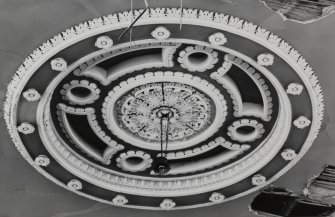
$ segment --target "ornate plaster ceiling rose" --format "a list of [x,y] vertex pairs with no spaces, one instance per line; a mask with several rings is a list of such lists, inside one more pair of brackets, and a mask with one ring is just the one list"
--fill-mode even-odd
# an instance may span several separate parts
[[[323,116],[323,95],[316,76],[304,58],[284,40],[264,29],[241,19],[228,15],[201,10],[183,9],[183,25],[188,27],[186,31],[179,32],[179,9],[160,8],[147,10],[132,29],[137,38],[131,45],[126,38],[117,41],[117,33],[131,22],[130,11],[97,18],[70,28],[44,43],[31,54],[18,69],[8,88],[4,111],[7,126],[14,143],[25,159],[41,173],[57,184],[78,194],[98,201],[124,207],[160,210],[183,209],[210,205],[232,200],[257,190],[281,176],[299,160],[309,148],[319,132]],[[159,116],[162,112],[170,115],[171,127],[167,138],[172,142],[166,149],[171,169],[166,175],[160,176],[153,171],[152,164],[159,157],[160,139]],[[35,112],[33,119],[26,113],[25,109]],[[205,199],[194,201],[193,197]]]

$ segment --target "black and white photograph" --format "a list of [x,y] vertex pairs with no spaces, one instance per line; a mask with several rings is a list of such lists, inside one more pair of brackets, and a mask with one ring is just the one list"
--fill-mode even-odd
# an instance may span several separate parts
[[0,0],[0,217],[335,217],[335,113],[335,60],[335,0]]

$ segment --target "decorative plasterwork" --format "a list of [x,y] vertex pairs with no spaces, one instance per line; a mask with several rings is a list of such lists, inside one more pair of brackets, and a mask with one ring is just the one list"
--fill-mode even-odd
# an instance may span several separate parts
[[50,160],[47,156],[43,155],[39,155],[39,156],[35,158],[35,161],[36,165],[45,167],[49,165],[50,164]]
[[299,95],[301,94],[303,90],[303,86],[300,84],[296,83],[292,83],[290,84],[289,84],[286,90],[287,93],[293,95]]
[[75,190],[81,190],[82,188],[82,184],[78,179],[74,179],[70,181],[67,183],[67,186],[70,188],[68,189]]
[[219,33],[212,34],[214,35],[209,36],[209,42],[214,46],[218,46],[223,45],[228,42],[227,41],[227,40],[223,33],[217,32]]
[[[226,52],[238,57],[249,63],[266,77],[274,87],[279,99],[279,109],[276,125],[270,133],[265,142],[260,144],[255,150],[232,165],[208,172],[191,176],[167,178],[152,177],[148,179],[108,170],[97,166],[93,163],[71,152],[57,137],[47,114],[51,114],[45,110],[49,95],[52,91],[38,89],[42,95],[36,118],[40,136],[45,146],[55,160],[62,163],[62,167],[75,173],[77,177],[106,190],[106,192],[115,191],[130,194],[134,192],[139,196],[160,197],[175,197],[217,191],[224,192],[226,187],[243,180],[251,176],[260,170],[280,152],[282,146],[285,142],[292,123],[291,113],[294,105],[292,101],[292,107],[283,87],[273,74],[264,67],[259,67],[254,60],[223,46],[215,46],[215,52]],[[95,19],[69,29],[46,42],[32,53],[19,68],[8,88],[4,110],[6,123],[13,141],[25,159],[34,166],[37,170],[56,183],[73,191],[73,185],[68,186],[57,179],[54,174],[48,173],[37,165],[34,160],[36,156],[31,156],[23,143],[17,129],[17,123],[22,123],[27,120],[18,121],[16,113],[21,109],[18,103],[24,89],[34,88],[25,86],[42,63],[49,63],[62,76],[72,70],[77,70],[77,75],[83,76],[89,67],[96,64],[106,58],[111,58],[110,54],[103,56],[110,49],[100,49],[93,59],[87,58],[67,66],[66,62],[60,68],[46,61],[56,59],[59,51],[89,37],[103,34],[120,28],[129,25],[131,18],[129,11]],[[226,198],[226,202],[256,190],[262,186],[273,181],[282,175],[297,162],[308,149],[318,134],[323,116],[323,95],[316,76],[304,58],[294,49],[279,37],[256,25],[228,15],[200,10],[183,9],[183,21],[199,27],[213,28],[212,32],[225,32],[225,35],[232,33],[256,42],[275,54],[291,67],[299,77],[299,82],[304,88],[310,100],[313,114],[307,117],[310,122],[309,127],[301,130],[308,130],[308,134],[296,158],[287,162],[286,166],[274,175],[269,176],[263,185],[251,189],[245,192],[232,195]],[[139,28],[145,25],[168,23],[179,25],[180,9],[149,9],[137,23]],[[177,39],[165,39],[163,43],[185,43],[203,46],[209,45],[208,41],[195,43],[193,40]],[[107,86],[115,78],[100,76],[94,77],[92,73],[87,76],[97,80]],[[87,194],[84,187],[78,194],[103,202],[114,204],[112,201]],[[177,206],[173,209],[180,209],[210,205],[214,202],[209,201],[197,204],[188,204],[184,206]],[[130,201],[125,206],[134,208],[161,209],[159,205],[143,207]],[[131,73],[130,69],[119,74],[119,76]],[[173,52],[166,52],[169,58],[173,58]],[[123,46],[115,45],[110,48],[119,49]],[[307,115],[301,113],[294,116]],[[29,136],[39,136],[35,133]],[[137,10],[134,14],[140,14]],[[169,62],[167,66],[173,65]],[[82,68],[78,70],[79,64]],[[303,97],[304,93],[298,97]]]
[[281,157],[282,156],[284,160],[288,161],[292,160],[297,157],[297,155],[295,151],[291,149],[286,149],[281,153]]
[[164,40],[170,37],[170,31],[166,28],[162,26],[159,27],[157,27],[154,31],[153,30],[151,34],[155,39],[160,40]]
[[57,58],[55,59],[54,59],[50,62],[51,66],[52,69],[56,71],[62,71],[66,69],[67,67],[67,62],[62,58]]
[[[265,81],[259,73],[257,73],[255,68],[246,62],[242,60],[242,59],[232,55],[228,55],[229,60],[234,64],[244,70],[249,77],[254,81],[257,86],[262,96],[263,102],[263,106],[259,106],[252,103],[243,103],[239,95],[238,91],[233,88],[230,88],[230,94],[232,99],[235,106],[235,110],[234,114],[236,117],[240,117],[244,115],[251,115],[256,117],[260,117],[264,120],[268,121],[271,120],[271,116],[273,111],[272,108],[273,107],[271,93],[268,86]],[[222,78],[220,80],[222,83]],[[227,82],[224,83],[227,85]]]
[[311,123],[311,121],[307,118],[305,116],[302,116],[298,117],[298,118],[294,120],[293,125],[298,128],[301,129],[302,129],[309,126]]
[[[198,77],[179,72],[172,72],[169,71],[163,72],[148,73],[127,79],[127,81],[122,82],[111,90],[105,100],[102,110],[104,121],[108,128],[115,135],[133,145],[147,149],[160,150],[160,146],[158,141],[155,142],[154,138],[150,141],[141,140],[136,138],[122,129],[119,124],[114,115],[115,105],[124,94],[145,84],[149,81],[152,83],[158,83],[163,82],[180,84],[181,86],[186,85],[199,90],[213,100],[213,109],[215,112],[215,117],[213,117],[212,123],[198,134],[185,141],[171,142],[169,145],[169,150],[175,150],[189,147],[212,136],[223,124],[227,115],[227,108],[225,99],[218,89],[217,89],[211,84]],[[179,109],[178,105],[177,105],[173,105],[172,110],[176,106],[176,110],[180,113],[185,108],[181,107],[188,101],[184,101]],[[208,106],[203,97],[196,99],[201,100],[201,104]],[[155,108],[155,102],[145,102],[147,103]],[[209,110],[209,108],[204,111],[200,115],[205,115]],[[200,116],[199,122],[208,118]],[[191,109],[190,104],[186,104],[186,108]],[[191,96],[190,100],[197,95],[187,94]],[[200,129],[201,127],[203,124],[200,124]]]
[[194,71],[197,72],[203,72],[206,70],[212,69],[214,66],[218,61],[218,53],[212,49],[210,48],[199,46],[190,46],[183,50],[179,53],[178,62],[182,65],[180,66],[192,72]]
[[[111,159],[115,153],[124,149],[124,146],[111,139],[101,128],[96,120],[95,110],[89,107],[84,109],[82,108],[75,108],[61,103],[57,105],[58,112],[57,113],[59,117],[58,119],[63,132],[65,133],[65,136],[69,138],[71,142],[75,144],[78,147],[85,153],[97,160],[107,165],[111,163]],[[102,154],[100,154],[90,148],[89,144],[83,140],[79,137],[71,126],[67,118],[66,114],[82,115],[87,117],[90,127],[99,138],[109,146],[105,149]]]
[[[100,89],[96,87],[98,86],[97,85],[86,80],[82,80],[78,81],[79,80],[73,80],[68,84],[64,84],[63,88],[60,93],[63,95],[63,99],[70,102],[70,104],[72,104],[77,105],[75,104],[82,105],[90,104],[92,103],[99,98]],[[82,90],[80,89],[84,89],[84,90],[89,93],[81,94],[76,93]],[[76,89],[79,89],[79,91],[75,92]]]
[[114,197],[112,201],[114,205],[118,206],[122,206],[128,203],[128,201],[125,196],[121,195],[116,195],[118,196]]
[[[121,153],[117,159],[116,158],[117,166],[126,171],[135,172],[143,171],[151,167],[151,165],[153,161],[150,155],[141,151],[129,151],[125,153]],[[133,159],[135,158],[138,160],[135,162],[130,161]]]
[[210,196],[209,201],[210,201],[214,203],[220,203],[224,201],[225,197],[225,196],[220,193],[216,192],[215,192]]
[[34,133],[35,129],[35,128],[32,124],[25,122],[23,123],[21,123],[20,126],[17,127],[18,132],[20,132],[26,135],[29,134]]
[[[196,148],[190,149],[184,151],[172,152],[168,152],[166,157],[171,160],[176,159],[180,159],[193,157],[202,154],[211,150],[219,146],[221,146],[229,150],[236,151],[245,151],[249,149],[250,145],[245,144],[239,145],[241,144],[232,143],[228,141],[226,141],[223,137],[219,137],[215,139],[215,140]],[[160,157],[160,154],[156,155]]]
[[[84,76],[91,77],[97,80],[102,84],[106,86],[110,84],[113,81],[126,74],[131,73],[136,70],[140,70],[148,68],[173,67],[174,63],[172,60],[173,56],[180,44],[173,42],[167,42],[161,41],[157,42],[156,40],[150,41],[144,40],[136,43],[129,47],[128,45],[119,46],[115,46],[115,48],[106,49],[93,58],[87,60],[81,64],[74,70],[74,74],[78,76]],[[161,48],[161,54],[152,55],[146,56],[143,58],[134,58],[125,64],[123,64],[116,70],[112,67],[108,70],[95,66],[98,64],[110,58],[116,57],[126,53],[130,51],[134,51],[146,49],[150,49],[151,48]]]
[[[227,53],[224,57],[224,60],[221,67],[219,67],[217,71],[210,74],[211,78],[217,80],[220,84],[220,78],[221,78],[231,69],[232,65],[233,65],[229,55]],[[231,92],[229,92],[231,96],[232,94],[233,96],[231,97],[235,97],[234,96]],[[231,91],[230,88],[227,88],[228,92],[229,91]],[[224,83],[223,85],[225,85]]]
[[[169,172],[165,175],[167,175],[190,174],[195,172],[202,171],[218,166],[231,161],[236,158],[244,152],[245,150],[242,149],[238,150],[232,150],[224,152],[208,157],[204,159],[195,160],[188,163],[180,162],[182,163],[170,163],[171,168]],[[155,174],[151,172],[152,175],[156,175]]]
[[263,185],[266,181],[266,177],[264,177],[264,176],[260,174],[257,174],[253,176],[252,179],[252,184],[257,186],[259,185]]
[[28,101],[38,101],[41,97],[41,96],[38,92],[37,90],[33,89],[29,89],[24,92],[23,93],[23,97]]
[[180,141],[193,136],[193,135],[202,131],[209,125],[211,113],[211,104],[209,99],[202,93],[187,85],[175,82],[163,83],[152,83],[136,87],[136,88],[116,102],[117,106],[116,111],[120,111],[118,118],[118,122],[134,135],[139,137],[149,142],[154,141],[159,142],[161,137],[159,112],[165,110],[171,113],[169,129],[170,133],[169,137],[169,141]]
[[260,65],[265,66],[269,66],[273,64],[274,62],[274,56],[271,54],[260,54],[257,58],[257,63]]
[[[120,191],[121,187],[125,193],[133,193],[135,188],[137,193],[160,196],[164,193],[164,195],[181,195],[194,194],[195,190],[204,188],[208,190],[215,188],[217,184],[221,184],[222,181],[230,183],[234,183],[238,175],[246,176],[249,174],[241,172],[241,170],[249,169],[250,164],[254,167],[258,165],[262,165],[262,161],[271,156],[273,152],[277,152],[274,147],[279,142],[284,142],[289,129],[289,123],[290,116],[278,126],[277,133],[255,153],[246,160],[248,163],[246,164],[242,162],[228,169],[218,170],[211,174],[202,174],[199,176],[188,179],[179,178],[172,180],[153,179],[140,181],[140,177],[134,177],[124,174],[123,175],[124,178],[119,178],[119,175],[114,173],[110,173],[95,167],[90,163],[82,160],[74,155],[63,146],[61,142],[57,141],[57,137],[55,136],[50,124],[49,119],[50,110],[46,109],[43,117],[47,119],[40,118],[40,120],[43,124],[42,138],[48,149],[54,153],[54,157],[63,162],[66,167],[70,166],[77,174],[84,178],[87,178],[88,173],[91,178],[89,181],[97,184],[102,181],[110,183],[107,185],[103,184],[102,186],[108,189],[111,187],[116,188]],[[211,189],[208,188],[208,182],[203,180],[211,180]],[[151,190],[158,189],[154,186],[160,186],[160,191],[156,192]],[[291,113],[284,109],[281,115]],[[78,162],[75,165],[67,163],[74,161]],[[50,144],[50,139],[56,141]],[[218,158],[221,159],[220,155]]]
[[[262,136],[265,131],[263,125],[259,123],[255,120],[241,119],[243,120],[236,121],[231,124],[232,125],[228,127],[228,130],[227,135],[233,139],[233,140],[241,142],[252,142],[262,137]],[[244,127],[253,128],[253,130],[249,130],[248,132],[243,132],[243,128],[246,128]]]
[[101,36],[97,38],[95,44],[96,47],[102,49],[107,49],[112,47],[113,45],[113,41],[110,37],[106,36]]
[[160,207],[165,210],[169,210],[173,209],[176,205],[175,201],[174,203],[173,200],[169,199],[165,199],[161,202]]

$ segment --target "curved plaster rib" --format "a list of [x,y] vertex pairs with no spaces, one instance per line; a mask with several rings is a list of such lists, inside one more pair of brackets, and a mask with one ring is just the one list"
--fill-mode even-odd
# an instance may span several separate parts
[[165,175],[173,175],[190,173],[199,171],[217,166],[229,161],[235,158],[239,155],[243,153],[243,151],[229,151],[227,152],[223,152],[214,156],[209,157],[201,160],[184,163],[172,163],[171,166],[171,170]]
[[61,114],[62,122],[67,133],[71,139],[76,145],[78,147],[87,154],[97,160],[101,162],[106,164],[103,157],[100,152],[96,149],[95,149],[82,138],[72,127],[68,120],[66,113],[63,110]]
[[[170,55],[174,53],[177,46],[165,46],[167,47],[159,46],[154,46],[145,48],[141,47],[137,49],[133,49],[132,52],[139,50],[148,49],[161,48],[161,54],[149,54],[131,58],[117,64],[107,70],[97,66],[94,66],[80,73],[82,75],[94,78],[98,80],[102,84],[106,86],[110,84],[114,80],[124,75],[135,71],[144,69],[148,68],[171,67],[173,63],[170,59]],[[130,51],[125,51],[115,54],[117,55],[112,55],[108,58],[112,58],[129,52]]]

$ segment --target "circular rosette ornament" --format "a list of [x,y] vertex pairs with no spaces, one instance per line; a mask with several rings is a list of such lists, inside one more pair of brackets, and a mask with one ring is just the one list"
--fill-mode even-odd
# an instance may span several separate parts
[[173,209],[176,205],[176,204],[173,200],[169,199],[165,199],[160,205],[161,208],[165,210],[169,210]]
[[299,84],[295,83],[292,83],[288,85],[286,92],[289,94],[295,95],[299,95],[301,94],[303,90],[303,86]]
[[26,160],[50,180],[65,188],[88,198],[117,206],[157,210],[175,210],[207,206],[235,199],[260,189],[288,171],[306,152],[318,134],[323,116],[323,95],[316,75],[305,59],[290,45],[279,37],[256,25],[229,15],[199,10],[184,9],[188,13],[182,19],[188,26],[180,31],[180,22],[175,9],[157,8],[145,13],[136,23],[136,35],[131,42],[125,38],[117,38],[132,20],[128,12],[109,15],[85,22],[67,30],[44,43],[25,59],[9,85],[4,106],[4,115],[11,138]]
[[128,200],[124,197],[126,196],[121,195],[117,195],[112,201],[113,201],[114,205],[118,206],[122,206],[126,204],[127,202],[128,204]]
[[19,126],[17,127],[17,131],[22,133],[26,135],[29,134],[33,133],[35,131],[35,127],[32,124],[25,122],[23,123]]
[[23,97],[28,101],[38,101],[41,97],[41,95],[37,92],[38,91],[34,89],[30,89],[24,92],[23,93]]
[[101,49],[105,49],[109,48],[113,46],[113,41],[110,37],[106,36],[101,36],[99,37],[98,37],[95,43],[95,46]]
[[37,157],[36,156],[35,161],[36,165],[45,167],[49,165],[50,164],[50,160],[47,156],[43,155],[41,155]]
[[292,160],[297,157],[297,155],[294,150],[290,149],[285,149],[281,154],[284,160],[288,161]]
[[71,180],[70,183],[69,181],[67,185],[69,189],[74,190],[81,190],[82,188],[82,184],[79,180],[75,179]]
[[62,71],[66,69],[67,67],[67,62],[62,58],[56,58],[54,59],[50,62],[51,66],[52,69],[56,71]]
[[219,32],[214,34],[210,36],[209,37],[209,41],[213,46],[217,46],[224,45],[227,41],[227,40],[224,34]]
[[164,27],[162,26],[158,27],[150,34],[153,36],[153,37],[159,40],[163,40],[169,38],[170,36],[170,31]]
[[307,118],[305,116],[301,116],[299,117],[293,122],[294,126],[300,129],[302,129],[309,126],[311,123],[311,121]]
[[252,177],[252,184],[257,186],[259,185],[263,185],[266,181],[266,177],[262,176],[264,175],[258,174]]
[[214,203],[220,203],[224,201],[225,197],[225,196],[220,193],[214,192],[209,199],[211,201]]
[[260,65],[265,66],[269,66],[273,64],[274,62],[274,56],[270,54],[262,54],[258,56],[257,59],[257,63]]

